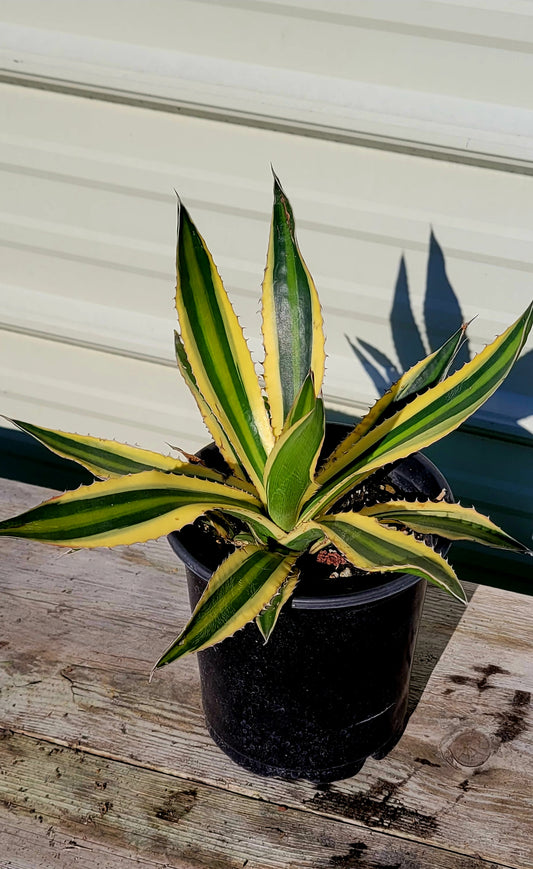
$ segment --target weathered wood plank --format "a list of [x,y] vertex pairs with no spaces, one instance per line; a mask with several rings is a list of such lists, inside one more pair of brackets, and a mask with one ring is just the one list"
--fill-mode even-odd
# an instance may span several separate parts
[[362,829],[356,830],[349,824],[213,788],[68,749],[5,732],[0,744],[0,866],[21,866],[29,845],[33,850],[26,866],[37,869],[59,865],[108,869],[124,869],[128,861],[140,859],[142,867],[171,866],[180,869],[323,869],[335,867],[367,867],[389,869],[393,866],[430,867],[440,869],[503,869],[502,865],[468,858],[429,846]]
[[[0,658],[1,710],[4,726],[181,776],[348,821],[517,867],[533,865],[533,844],[523,831],[531,828],[532,730],[526,715],[533,682],[531,668],[532,600],[492,589],[479,589],[438,666],[399,746],[382,762],[369,761],[357,778],[317,791],[310,783],[259,779],[229,762],[209,740],[202,719],[195,660],[187,660],[164,671],[149,686],[146,676],[153,661],[188,614],[183,581],[165,541],[125,550],[82,552],[69,556],[43,546],[7,540],[1,542],[0,581],[3,603]],[[448,639],[462,611],[452,600],[430,589],[416,665],[420,687]],[[38,500],[39,491],[8,482],[4,487],[5,516]]]
[[[136,855],[123,855],[90,837],[90,832],[85,829],[81,833],[60,829],[54,824],[50,824],[44,829],[44,816],[24,815],[12,808],[7,809],[0,804],[0,845],[2,856],[0,863],[1,869],[51,869],[59,866],[65,869],[72,867],[79,869],[131,869],[133,864],[140,869],[170,869],[170,863],[143,859]],[[191,864],[184,864],[184,869],[192,869]]]

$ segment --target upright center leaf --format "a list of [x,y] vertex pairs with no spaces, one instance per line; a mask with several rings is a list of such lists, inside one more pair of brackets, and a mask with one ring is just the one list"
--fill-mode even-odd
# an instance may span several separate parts
[[274,176],[274,202],[267,260],[263,285],[263,334],[265,350],[264,372],[274,434],[279,437],[287,416],[309,372],[313,373],[316,396],[320,393],[324,372],[324,339],[320,306],[314,283],[302,257],[296,240],[294,219],[291,207],[276,176]]
[[297,523],[302,505],[315,490],[314,474],[325,434],[325,419],[323,399],[316,399],[313,409],[287,429],[277,441],[265,467],[265,485],[267,497],[267,507],[270,516],[277,525],[285,531],[291,531]]

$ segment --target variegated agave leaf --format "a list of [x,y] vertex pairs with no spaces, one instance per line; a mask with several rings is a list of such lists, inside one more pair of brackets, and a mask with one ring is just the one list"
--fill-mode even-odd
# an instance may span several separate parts
[[196,401],[198,408],[215,444],[234,475],[244,480],[244,471],[227,435],[199,389],[186,354],[180,335],[175,330],[175,349],[178,368],[184,380]]
[[325,421],[324,408],[322,399],[315,399],[313,408],[280,435],[267,461],[265,468],[265,486],[267,497],[267,507],[270,517],[285,531],[290,531],[297,523],[301,506],[316,489],[314,475],[325,432]]
[[280,435],[286,419],[305,380],[311,371],[316,397],[320,393],[324,372],[325,353],[321,309],[315,285],[300,252],[296,239],[294,218],[291,206],[277,178],[274,174],[274,202],[262,297],[263,319],[263,335],[265,351],[264,373],[273,430],[276,437]]
[[299,572],[296,570],[289,574],[281,586],[266,606],[255,619],[258,628],[264,639],[265,643],[267,643],[273,631],[283,607],[290,599],[298,583],[299,577]]
[[390,416],[402,405],[430,387],[436,385],[445,378],[463,342],[468,323],[461,327],[436,351],[414,365],[406,372],[379,398],[371,409],[330,455],[317,476],[317,482],[327,479],[333,465],[349,453],[362,437],[381,422],[386,414]]
[[[510,371],[533,325],[533,303],[511,327],[458,372],[447,374],[464,336],[463,326],[441,348],[404,373],[316,473],[324,436],[324,407],[320,392],[324,371],[324,339],[318,294],[296,241],[294,217],[290,204],[275,176],[272,222],[263,287],[263,316],[265,395],[261,389],[246,341],[207,246],[181,203],[178,222],[176,307],[181,328],[174,341],[178,367],[194,397],[209,430],[232,474],[227,476],[193,461],[184,462],[116,442],[15,423],[59,455],[75,460],[103,480],[56,497],[16,517],[0,522],[0,534],[76,548],[121,545],[158,538],[204,516],[233,538],[237,548],[214,573],[187,626],[158,661],[156,668],[221,641],[254,620],[266,641],[297,584],[299,555],[333,543],[356,568],[371,572],[408,572],[424,578],[464,601],[464,593],[450,564],[411,532],[472,540],[517,551],[528,551],[488,519],[456,503],[396,501],[364,508],[359,512],[333,513],[335,501],[377,469],[420,450],[454,430],[486,401]],[[235,519],[244,524],[244,532],[234,535]]]
[[104,478],[117,477],[153,469],[174,473],[191,473],[195,476],[222,480],[221,475],[207,468],[197,467],[158,453],[104,439],[48,429],[17,420],[10,420],[19,428],[32,436],[57,455],[74,461],[84,467],[96,476]]
[[263,474],[267,458],[274,444],[274,438],[252,359],[241,329],[210,253],[184,206],[180,202],[178,224],[176,306],[181,330],[180,337],[196,389],[212,413],[239,461],[264,499]]
[[346,557],[356,567],[371,572],[404,572],[421,576],[464,602],[466,601],[465,593],[452,568],[444,558],[423,542],[394,529],[384,527],[377,519],[357,513],[340,513],[323,517],[317,524],[324,530],[328,538]]
[[167,474],[160,471],[147,471],[132,475],[99,482],[60,495],[16,517],[0,522],[0,535],[20,537],[71,548],[111,547],[155,539],[183,527],[208,511],[227,508],[235,513],[242,512],[243,519],[250,513],[261,519],[261,503],[247,492],[217,481],[184,475]]
[[510,371],[528,337],[533,321],[533,302],[516,322],[461,369],[415,398],[399,411],[372,428],[333,463],[319,476],[320,490],[312,497],[303,511],[302,518],[310,519],[326,511],[347,491],[377,469],[426,447],[453,431],[474,413],[495,391]]
[[213,575],[190,620],[182,632],[158,661],[154,668],[159,668],[191,652],[200,650],[226,639],[255,618],[269,603],[285,582],[294,565],[296,554],[287,555],[279,551],[272,552],[257,546],[251,546],[236,551],[227,558]]
[[362,508],[361,515],[374,517],[383,523],[404,526],[418,533],[439,535],[450,540],[468,540],[490,546],[521,552],[528,552],[528,548],[507,534],[487,517],[478,513],[475,509],[464,507],[460,504],[443,502],[409,502],[399,500]]

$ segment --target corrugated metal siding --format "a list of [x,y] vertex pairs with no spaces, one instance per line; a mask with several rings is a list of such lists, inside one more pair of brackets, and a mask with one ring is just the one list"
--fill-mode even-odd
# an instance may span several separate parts
[[[0,402],[6,415],[165,449],[167,441],[194,450],[206,439],[202,424],[174,369],[172,351],[176,187],[191,210],[215,256],[259,362],[260,358],[258,304],[271,205],[270,161],[275,166],[295,207],[301,247],[321,291],[328,339],[327,405],[352,416],[369,406],[390,368],[403,366],[450,331],[456,317],[477,317],[470,329],[471,351],[479,349],[513,320],[531,299],[533,263],[533,137],[531,95],[531,3],[401,3],[226,2],[4,3],[4,79],[17,83],[0,85],[3,126],[0,135],[1,239]],[[522,537],[530,535],[533,484],[520,463],[530,457],[533,426],[533,363],[528,356],[515,377],[442,455],[447,466],[459,441],[464,453],[454,472],[460,491],[476,496]],[[433,244],[429,294],[426,289],[430,227],[445,256]],[[479,484],[481,446],[490,462],[491,474]],[[141,105],[142,98],[166,111],[153,111]]]
[[136,95],[177,104],[186,110],[201,110],[258,122],[300,125],[319,135],[370,137],[392,147],[402,143],[424,149],[454,149],[463,160],[478,152],[511,163],[530,163],[533,134],[531,91],[533,31],[533,9],[527,0],[331,0],[126,0],[46,0],[2,0],[2,68],[16,77],[46,78],[49,86],[55,82],[115,92],[118,100]]

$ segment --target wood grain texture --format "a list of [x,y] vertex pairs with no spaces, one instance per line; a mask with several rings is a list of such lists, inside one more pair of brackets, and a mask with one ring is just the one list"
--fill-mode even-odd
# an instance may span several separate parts
[[[533,845],[524,831],[532,828],[533,735],[531,717],[533,600],[494,589],[479,588],[449,642],[461,614],[460,606],[443,595],[429,592],[416,660],[414,701],[438,661],[401,742],[384,761],[369,761],[356,778],[319,789],[309,783],[257,778],[234,765],[213,745],[206,732],[201,709],[196,662],[192,658],[164,671],[149,685],[147,678],[150,666],[186,618],[188,609],[182,573],[165,541],[119,550],[59,554],[53,548],[6,539],[1,542],[0,719],[3,728],[78,750],[94,763],[113,760],[172,775],[176,787],[205,786],[225,792],[229,815],[236,793],[244,799],[279,804],[312,817],[312,827],[326,817],[349,828],[353,843],[368,829],[395,835],[407,849],[410,842],[421,842],[458,854],[525,869],[533,864]],[[36,503],[45,491],[4,480],[2,516]],[[350,862],[348,849],[338,866],[390,866],[396,863]],[[439,865],[412,860],[399,866]]]
[[0,744],[0,816],[3,822],[0,837],[0,853],[17,855],[29,844],[38,851],[41,863],[33,857],[32,867],[65,865],[122,868],[126,859],[141,859],[140,866],[174,866],[180,869],[239,869],[317,869],[329,867],[354,867],[429,866],[440,869],[495,869],[495,865],[362,829],[355,831],[351,825],[329,818],[323,818],[279,804],[245,797],[220,789],[119,763],[5,732]]

